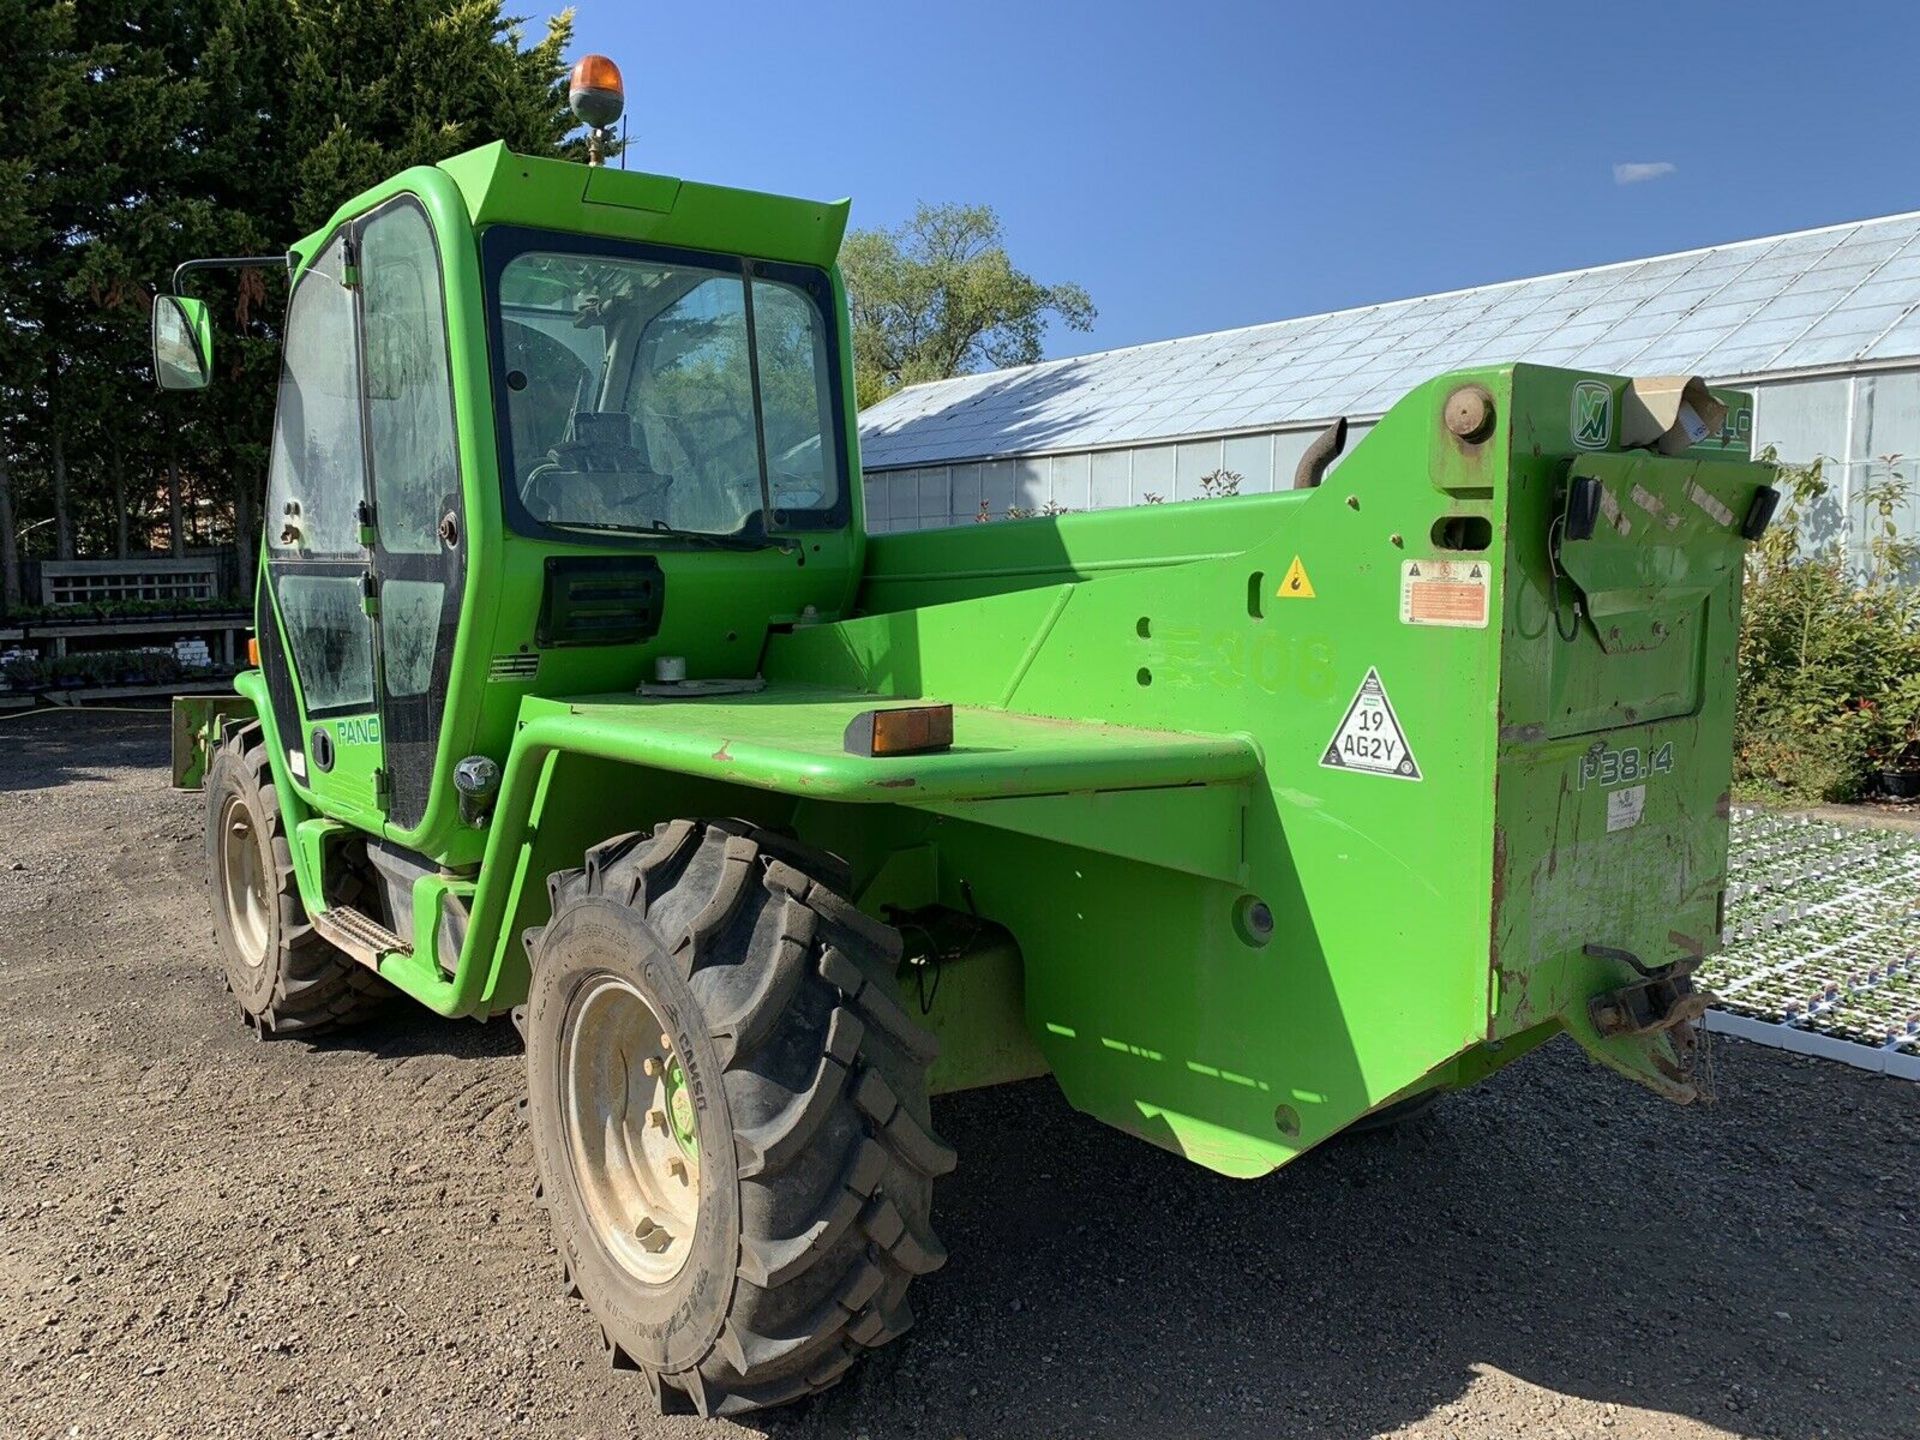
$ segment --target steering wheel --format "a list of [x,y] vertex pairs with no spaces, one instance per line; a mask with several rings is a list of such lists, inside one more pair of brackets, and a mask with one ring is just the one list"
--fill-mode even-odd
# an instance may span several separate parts
[[[605,467],[604,460],[589,467],[569,465],[556,458],[537,466],[529,473],[522,491],[529,510],[551,521],[562,522],[571,519],[641,523],[667,514],[667,494],[674,477],[652,470],[636,451],[631,451],[626,465],[619,468]],[[588,494],[581,494],[582,481]]]

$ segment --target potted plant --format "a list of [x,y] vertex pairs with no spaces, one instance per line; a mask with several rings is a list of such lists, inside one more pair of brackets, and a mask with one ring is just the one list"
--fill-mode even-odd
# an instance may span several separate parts
[[13,653],[0,662],[0,683],[15,691],[30,691],[42,688],[48,683],[49,677],[47,665],[31,653]]
[[1881,794],[1889,799],[1908,800],[1920,798],[1920,676],[1908,676],[1884,697],[1876,709],[1875,742],[1871,753],[1877,772],[1877,780]]

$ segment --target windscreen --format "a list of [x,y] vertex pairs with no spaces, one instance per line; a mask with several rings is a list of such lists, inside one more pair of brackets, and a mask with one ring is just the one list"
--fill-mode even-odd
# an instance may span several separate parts
[[821,297],[830,292],[821,273],[599,244],[587,252],[529,234],[495,270],[493,287],[508,483],[524,517],[540,527],[739,536],[826,520],[841,495],[840,465],[834,420],[836,362]]

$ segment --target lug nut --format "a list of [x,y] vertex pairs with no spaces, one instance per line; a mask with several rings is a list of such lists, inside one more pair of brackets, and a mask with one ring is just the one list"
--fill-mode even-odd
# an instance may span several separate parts
[[647,1118],[649,1124],[664,1134],[669,1132],[668,1117],[663,1110],[655,1108],[648,1111]]

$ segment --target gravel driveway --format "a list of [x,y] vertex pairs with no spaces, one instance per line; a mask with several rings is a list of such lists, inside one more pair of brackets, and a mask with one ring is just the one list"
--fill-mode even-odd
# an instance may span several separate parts
[[[1602,1074],[1560,1042],[1396,1134],[1339,1142],[1260,1182],[1225,1181],[1071,1113],[1047,1081],[943,1100],[934,1117],[962,1163],[938,1194],[936,1213],[953,1262],[916,1288],[917,1329],[828,1396],[755,1426],[770,1437],[1193,1437],[1920,1436],[1920,1087],[1724,1040],[1713,1052],[1720,1103],[1679,1111]],[[199,798],[167,790],[165,725],[158,718],[66,715],[0,722],[0,1436],[727,1436],[739,1427],[653,1416],[638,1378],[608,1372],[586,1313],[561,1297],[515,1109],[522,1066],[512,1028],[441,1021],[411,1007],[327,1044],[257,1043],[222,990],[201,879]]]

